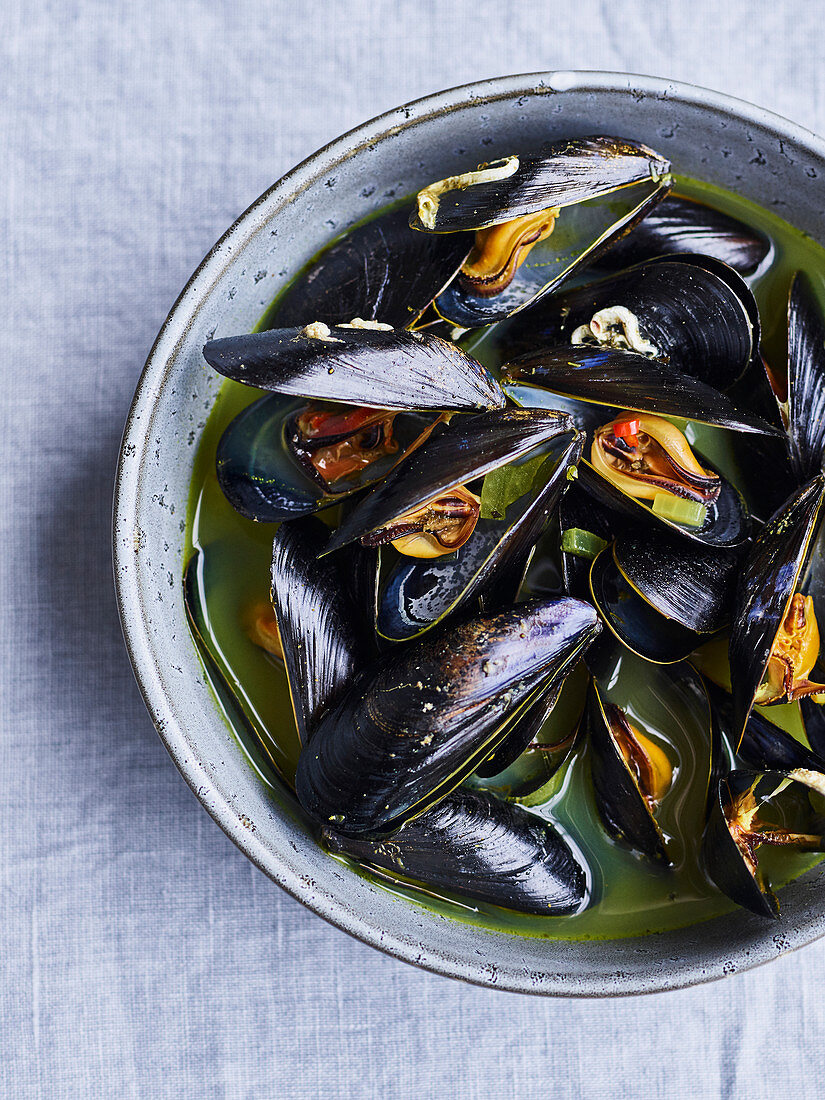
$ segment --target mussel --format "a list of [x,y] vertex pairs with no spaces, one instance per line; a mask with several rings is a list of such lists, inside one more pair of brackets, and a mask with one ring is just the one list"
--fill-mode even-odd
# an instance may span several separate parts
[[825,447],[825,318],[820,298],[816,294],[810,279],[803,272],[797,272],[792,283],[788,307],[788,349],[786,413],[791,465],[798,484],[802,484],[822,472]]
[[809,695],[825,702],[825,676],[818,670],[820,645],[817,616],[822,614],[821,602],[823,594],[821,540],[825,477],[819,476],[798,491],[762,530],[749,551],[740,574],[729,647],[734,712],[733,731],[736,745],[741,739],[753,703],[768,704],[790,701]]
[[[488,608],[497,604],[491,587],[503,583],[511,590],[524,570],[531,549],[566,483],[566,471],[578,462],[582,442],[565,414],[508,409],[485,414],[457,418],[417,448],[345,517],[328,546],[330,552],[357,539],[366,545],[393,548],[404,555],[392,565],[385,565],[379,605],[379,630],[385,637],[396,640],[418,634],[473,597],[488,592]],[[484,479],[477,494],[466,486]]]
[[551,917],[580,911],[587,899],[587,874],[557,830],[551,825],[521,809],[480,793],[458,789],[430,810],[406,824],[389,839],[348,838],[327,829],[323,834],[329,850],[353,857],[373,869],[388,869],[394,877],[517,911]]
[[271,594],[300,742],[306,745],[325,710],[334,704],[358,673],[372,662],[376,654],[371,628],[376,569],[375,554],[360,546],[349,547],[340,554],[317,561],[329,538],[329,528],[313,516],[281,524],[274,538],[271,577]]
[[379,480],[435,427],[440,414],[399,412],[304,401],[271,394],[252,403],[231,421],[217,445],[216,468],[219,485],[232,506],[247,518],[261,522],[276,522],[316,512]]
[[641,731],[618,705],[603,700],[598,688],[594,683],[588,705],[588,732],[592,753],[592,775],[598,810],[608,831],[654,861],[668,863],[664,837],[655,817],[655,810],[671,785],[673,766],[662,747]]
[[275,392],[314,400],[340,402],[359,407],[413,411],[427,409],[463,411],[503,407],[505,400],[500,388],[487,370],[455,345],[432,334],[405,331],[377,322],[357,322],[331,327],[317,320],[301,327],[273,330],[213,340],[204,345],[203,356],[214,369],[235,381]]
[[748,536],[747,514],[740,494],[691,446],[683,432],[666,418],[678,418],[749,434],[776,436],[778,431],[760,418],[736,408],[724,395],[704,384],[630,352],[563,347],[517,360],[504,369],[508,378],[529,382],[563,398],[595,406],[618,407],[641,415],[610,416],[606,410],[600,427],[592,432],[589,463],[583,459],[579,467],[581,485],[607,507],[637,518],[655,519],[679,534],[710,546],[733,547],[742,544]]
[[660,155],[642,146],[606,136],[556,142],[534,153],[514,155],[472,171],[437,182],[418,192],[417,209],[409,223],[418,231],[441,234],[474,229],[475,246],[457,276],[434,301],[439,315],[456,325],[473,328],[505,318],[553,288],[595,257],[657,204],[669,190],[669,164]]
[[702,264],[685,259],[652,260],[605,279],[546,297],[519,314],[503,337],[502,355],[509,360],[527,353],[535,358],[542,350],[568,344],[607,347],[634,352],[665,363],[671,368],[724,391],[743,374],[758,343],[758,314],[749,288],[733,270],[720,271],[702,258]]
[[357,678],[341,701],[325,714],[299,760],[295,789],[302,806],[316,821],[345,835],[386,835],[439,801],[462,781],[495,748],[542,687],[565,676],[600,630],[594,609],[579,601],[563,599],[552,601],[532,601],[494,616],[478,617],[451,628],[445,626],[384,655]]
[[616,838],[658,865],[693,860],[686,823],[694,818],[698,829],[704,820],[711,761],[711,710],[702,680],[688,663],[656,667],[610,645],[607,637],[589,650],[585,659],[594,676],[588,707],[588,739],[596,807],[607,831]]
[[597,261],[600,269],[617,270],[655,257],[696,253],[715,258],[729,265],[742,275],[752,276],[771,255],[772,245],[763,234],[733,217],[702,202],[683,195],[670,193],[632,231],[612,245]]
[[468,233],[430,235],[410,232],[408,202],[354,227],[323,250],[286,289],[266,315],[266,328],[286,328],[305,325],[308,317],[332,327],[358,317],[391,325],[397,328],[411,327],[443,288],[451,281],[472,247],[473,237]]
[[600,552],[591,565],[589,581],[591,600],[605,623],[619,642],[647,661],[658,664],[668,664],[682,661],[702,643],[701,636],[675,619],[664,616],[635,589],[617,564],[614,546],[609,546]]
[[825,850],[822,818],[810,807],[805,780],[779,771],[756,772],[747,770],[735,770],[719,781],[711,803],[711,810],[702,846],[703,858],[708,875],[719,889],[738,904],[761,916],[776,919],[779,915],[779,901],[772,891],[760,864],[759,850],[762,845],[789,847],[804,851],[819,852]]

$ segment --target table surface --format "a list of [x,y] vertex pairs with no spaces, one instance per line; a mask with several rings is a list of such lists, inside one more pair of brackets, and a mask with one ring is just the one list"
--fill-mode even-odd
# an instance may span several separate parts
[[252,0],[183,0],[129,5],[90,0],[30,4],[6,0],[0,18],[3,309],[0,411],[0,593],[0,709],[0,1097],[430,1098],[662,1096],[817,1097],[825,1064],[824,942],[714,986],[621,1001],[541,1000],[466,986],[407,967],[341,934],[288,897],[246,861],[201,809],[171,763],[143,708],[123,647],[111,583],[109,532],[113,472],[127,406],[152,339],[190,272],[229,222],[282,173],[322,144],[366,118],[431,91],[488,76],[553,68],[627,70],[692,81],[756,102],[825,132],[825,51],[816,2],[580,0],[571,5],[490,0],[257,3]]

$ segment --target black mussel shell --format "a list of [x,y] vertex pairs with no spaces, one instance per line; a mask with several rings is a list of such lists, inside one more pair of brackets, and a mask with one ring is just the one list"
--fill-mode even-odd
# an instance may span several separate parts
[[[825,794],[825,759],[801,743],[789,733],[766,718],[763,713],[755,709],[750,714],[737,754],[747,767],[759,772],[780,771],[790,775],[795,772],[802,772],[820,776],[819,783]],[[721,731],[732,740],[733,716],[733,703],[731,695],[721,687],[706,679],[705,683],[714,716],[718,720]]]
[[303,328],[278,329],[209,341],[203,349],[204,357],[215,370],[237,382],[284,394],[367,407],[410,410],[433,409],[462,411],[502,407],[506,401],[497,383],[485,368],[450,342],[433,335],[391,329],[315,326],[309,324]]
[[535,739],[557,702],[563,686],[561,682],[553,682],[547,685],[537,698],[514,724],[512,729],[495,750],[476,768],[475,775],[483,779],[495,776],[516,761]]
[[665,846],[665,839],[635,776],[626,762],[611,731],[609,717],[612,709],[624,716],[619,708],[603,699],[595,681],[591,686],[587,707],[587,728],[591,752],[591,770],[598,812],[609,833],[657,863],[666,864],[670,862]]
[[503,384],[505,395],[519,407],[530,409],[544,409],[566,413],[571,419],[576,429],[586,435],[603,425],[605,421],[604,407],[571,397],[552,392],[540,385],[518,382]]
[[775,639],[810,554],[825,499],[825,479],[821,475],[796,492],[783,509],[774,516],[757,537],[740,568],[729,647],[733,703],[733,735],[735,745],[740,741],[758,689],[763,679]]
[[350,321],[355,317],[382,322],[397,328],[409,327],[451,280],[471,249],[474,237],[468,234],[432,235],[412,232],[409,226],[409,204],[383,213],[350,230],[319,254],[289,286],[267,315],[267,327],[288,328],[316,320],[331,326]]
[[606,625],[623,645],[646,660],[658,664],[670,664],[682,661],[702,643],[702,638],[692,630],[663,615],[641,597],[620,570],[615,559],[613,547],[607,547],[593,560],[590,572],[590,597]]
[[505,379],[540,386],[555,394],[598,405],[645,412],[664,417],[677,417],[741,432],[780,436],[781,432],[761,418],[738,408],[723,394],[697,379],[682,374],[641,355],[626,351],[596,349],[580,346],[562,346],[527,355],[513,361],[504,367]]
[[825,445],[825,316],[810,279],[802,272],[797,272],[791,287],[788,310],[788,433],[790,441],[790,461],[797,483],[802,484],[822,471]]
[[598,199],[564,210],[549,235],[532,246],[529,254],[515,270],[508,285],[492,295],[483,294],[461,271],[435,301],[435,309],[439,315],[453,324],[466,328],[476,328],[504,320],[550,293],[587,266],[658,203],[667,192],[669,184],[648,182],[621,195]]
[[613,549],[613,556],[617,567],[639,596],[661,615],[695,632],[710,633],[719,630],[730,621],[736,566],[741,556],[740,552],[720,550],[688,543],[657,528],[651,527],[642,532],[627,532],[617,539]]
[[[750,866],[731,832],[728,816],[735,802],[752,790],[755,803],[760,807],[787,787],[790,776],[782,770],[765,771],[737,770],[720,779],[711,799],[710,812],[702,846],[703,861],[709,878],[721,891],[738,904],[761,916],[773,919],[779,918],[779,902],[760,872],[758,855],[753,856],[756,867]],[[804,831],[811,839],[804,847],[808,850],[821,851],[825,846],[825,840],[822,836],[822,819],[814,814],[800,785],[793,782],[787,800],[798,803],[789,808],[794,821],[788,826],[792,832]],[[804,805],[798,805],[804,798]]]
[[388,870],[394,877],[451,892],[511,910],[550,916],[579,912],[587,896],[587,874],[558,832],[548,823],[521,809],[484,794],[458,789],[420,817],[404,825],[390,840],[376,841],[364,838],[348,838],[325,829],[325,842],[333,852],[346,854],[369,866]]
[[687,253],[696,253],[715,258],[728,264],[742,275],[752,275],[767,257],[771,248],[769,240],[758,231],[738,220],[699,201],[671,193],[630,233],[599,258],[598,267],[614,271],[659,256]]
[[[721,491],[717,499],[707,505],[707,514],[703,527],[692,527],[678,524],[653,512],[646,503],[628,495],[602,476],[583,458],[578,465],[578,484],[605,508],[619,513],[632,524],[643,522],[662,525],[666,529],[690,540],[692,544],[703,544],[713,548],[733,549],[743,545],[749,536],[749,523],[744,501],[733,485],[721,476]],[[706,469],[712,470],[713,466],[696,448],[692,448],[694,454]]]
[[419,192],[416,209],[410,218],[410,226],[423,232],[451,233],[461,230],[475,230],[554,207],[564,207],[609,194],[628,185],[649,181],[657,182],[670,171],[670,163],[659,154],[643,145],[608,136],[592,136],[548,143],[536,151],[511,156],[431,185]]
[[[755,345],[753,327],[742,296],[752,297],[744,282],[739,293],[717,274],[693,263],[674,261],[650,261],[608,278],[547,297],[519,314],[503,337],[502,355],[506,360],[527,354],[533,359],[540,357],[542,348],[601,343],[638,352],[724,391],[746,370]],[[597,342],[590,326],[597,316],[603,323],[604,332]]]
[[557,774],[579,746],[583,735],[583,717],[590,678],[583,660],[568,674],[559,688],[540,696],[518,721],[496,751],[481,764],[466,783],[473,788],[488,791],[498,797],[530,806],[542,805],[555,793],[563,779]]
[[283,523],[274,536],[271,575],[271,597],[278,625],[292,702],[301,743],[306,745],[324,712],[336,703],[355,677],[374,660],[376,654],[372,624],[376,567],[375,552],[360,546],[349,547],[341,554],[317,561],[329,537],[329,528],[313,516]]
[[[397,641],[419,634],[474,598],[479,598],[486,613],[502,610],[514,604],[533,549],[569,481],[569,471],[575,467],[581,455],[582,436],[567,432],[526,456],[525,463],[538,465],[529,482],[523,483],[504,482],[515,496],[501,513],[491,514],[492,505],[500,505],[495,492],[490,503],[487,497],[487,481],[481,489],[481,517],[469,540],[455,552],[436,559],[424,560],[397,555],[390,547],[387,551],[391,558],[398,558],[382,581],[378,602],[377,631],[383,638]],[[516,477],[520,467],[500,469],[503,474],[512,471]]]
[[559,504],[559,520],[561,543],[561,560],[563,585],[567,594],[578,598],[591,599],[590,572],[593,561],[600,551],[610,544],[618,533],[625,525],[624,516],[614,511],[604,507],[574,482]]
[[496,469],[521,458],[557,437],[573,431],[573,425],[565,413],[508,408],[484,414],[455,417],[447,428],[433,433],[428,440],[409,454],[387,477],[368,493],[342,522],[329,544],[328,552],[368,535],[451,489],[486,475]]
[[390,650],[355,681],[342,700],[325,715],[299,761],[295,788],[302,806],[316,821],[341,833],[385,835],[432,806],[464,780],[495,747],[546,681],[564,676],[601,629],[593,609],[580,601],[562,599],[553,601],[532,601],[494,616],[476,618],[454,627],[429,632],[424,638]]
[[398,413],[393,420],[392,433],[395,449],[350,478],[339,480],[327,491],[303,469],[289,451],[288,439],[294,419],[307,405],[306,401],[270,394],[252,403],[232,420],[223,433],[216,449],[216,474],[222,491],[234,508],[249,519],[261,522],[276,522],[316,512],[381,478],[398,462],[408,448],[430,429],[437,414]]

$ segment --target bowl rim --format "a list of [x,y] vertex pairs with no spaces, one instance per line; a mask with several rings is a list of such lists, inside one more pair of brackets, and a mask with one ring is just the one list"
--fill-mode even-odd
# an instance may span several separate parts
[[[796,142],[825,162],[825,142],[814,133],[780,115],[740,99],[685,82],[612,71],[558,70],[504,76],[460,85],[416,99],[382,113],[339,136],[304,159],[259,196],[219,238],[189,278],[171,308],[153,344],[142,370],[125,424],[114,488],[112,541],[116,598],[125,643],[138,687],[160,737],[187,784],[216,823],[260,870],[313,912],[360,941],[422,969],[490,988],[542,995],[589,997],[638,995],[696,985],[759,966],[777,957],[776,949],[732,949],[717,966],[683,964],[674,979],[632,980],[620,988],[606,989],[603,981],[569,983],[562,974],[537,986],[524,975],[498,971],[494,981],[486,964],[439,953],[432,945],[413,944],[388,929],[380,931],[333,896],[315,891],[284,861],[239,824],[237,813],[192,751],[169,703],[172,685],[155,658],[135,571],[127,567],[128,547],[118,536],[118,526],[134,517],[140,487],[142,463],[125,462],[126,454],[142,453],[148,438],[156,394],[169,362],[188,333],[205,293],[233,261],[235,251],[257,230],[255,214],[262,205],[282,207],[358,151],[434,115],[441,115],[500,100],[551,92],[639,94],[714,110],[763,127]],[[794,951],[825,934],[824,917],[812,936],[810,927],[786,949]]]

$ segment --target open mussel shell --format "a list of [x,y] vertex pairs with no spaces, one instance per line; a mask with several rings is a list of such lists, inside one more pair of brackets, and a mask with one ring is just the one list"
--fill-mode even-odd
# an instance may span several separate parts
[[336,240],[313,259],[276,302],[266,316],[267,328],[301,326],[313,320],[332,326],[360,317],[402,328],[411,326],[453,277],[472,247],[473,239],[469,234],[430,235],[412,232],[409,225],[409,205],[405,204],[358,225]]
[[606,198],[596,198],[561,211],[551,233],[531,246],[529,255],[513,272],[511,281],[494,295],[484,294],[461,270],[435,301],[436,312],[452,324],[467,328],[475,328],[504,320],[550,293],[590,264],[618,238],[647,214],[667,193],[669,183],[648,181]]
[[[774,643],[795,593],[813,588],[818,596],[821,589],[822,555],[812,553],[817,533],[821,529],[822,507],[825,500],[825,478],[820,476],[801,488],[761,531],[741,566],[732,622],[729,650],[733,703],[733,735],[735,745],[740,741],[758,690],[765,676]],[[817,610],[822,611],[821,601]]]
[[566,433],[573,434],[573,425],[565,413],[508,408],[484,414],[455,417],[447,427],[434,432],[422,445],[415,449],[344,518],[329,544],[328,552],[373,533],[455,487],[485,476],[494,470],[527,456],[537,448]]
[[271,597],[278,626],[294,713],[301,743],[305,746],[324,712],[338,700],[357,674],[370,664],[376,654],[372,624],[376,568],[375,552],[360,546],[349,547],[341,554],[317,561],[329,537],[329,528],[314,516],[283,523],[274,536],[271,575]]
[[816,852],[825,850],[822,818],[813,811],[807,796],[807,785],[802,777],[793,777],[782,770],[764,771],[736,770],[719,780],[711,800],[709,817],[702,845],[703,860],[708,877],[729,898],[760,916],[777,919],[779,915],[779,903],[760,866],[760,832],[767,843],[777,843],[776,837],[793,833],[797,838],[794,848]]
[[[721,492],[715,501],[708,503],[705,521],[701,527],[691,527],[677,523],[653,512],[647,503],[628,495],[597,472],[590,463],[583,458],[578,465],[578,484],[605,508],[616,511],[632,524],[646,523],[658,524],[695,544],[699,543],[721,549],[731,549],[744,545],[749,535],[749,522],[744,500],[734,486],[720,475]],[[706,469],[713,470],[712,466],[697,449],[693,448],[694,455]]]
[[546,297],[518,315],[503,337],[502,356],[508,360],[526,354],[536,359],[543,349],[570,344],[600,345],[638,352],[665,363],[672,369],[697,378],[721,391],[728,388],[747,369],[755,344],[753,327],[745,301],[753,295],[737,275],[738,289],[717,273],[691,262],[652,260],[605,279]]
[[770,241],[757,230],[730,216],[699,201],[678,194],[670,194],[641,222],[627,235],[599,258],[598,267],[614,271],[659,256],[687,253],[696,253],[715,258],[729,265],[742,275],[753,275],[771,251]]
[[788,379],[787,410],[791,465],[797,482],[802,484],[822,471],[825,445],[825,318],[822,307],[809,277],[802,272],[797,272],[791,286],[788,309]]
[[653,150],[643,145],[608,136],[591,136],[547,143],[538,150],[511,156],[430,185],[419,193],[416,209],[410,219],[411,227],[425,232],[450,233],[462,230],[476,230],[553,207],[565,207],[608,194],[627,186],[649,180],[657,182],[670,171],[670,163]]
[[590,598],[605,623],[616,638],[626,647],[646,660],[658,664],[668,664],[682,661],[703,641],[699,634],[676,621],[663,615],[647,602],[629,582],[616,562],[614,546],[608,546],[592,562],[590,573]]
[[711,633],[723,628],[730,620],[736,568],[742,554],[688,543],[657,528],[650,528],[644,531],[626,532],[616,539],[613,549],[613,558],[620,572],[641,598],[661,615],[694,632]]
[[206,361],[218,372],[235,381],[279,393],[372,408],[401,409],[411,411],[426,409],[465,411],[501,407],[506,403],[500,387],[486,369],[452,343],[433,335],[399,330],[308,324],[302,328],[278,329],[209,341],[202,350]]
[[604,699],[595,681],[591,686],[587,707],[587,729],[591,753],[591,770],[598,812],[608,832],[655,862],[666,864],[670,862],[666,850],[664,836],[638,778],[622,751],[619,740],[627,720],[623,710]]
[[371,868],[389,871],[393,878],[457,894],[514,911],[550,916],[579,912],[587,897],[587,874],[557,830],[546,821],[486,794],[458,789],[420,817],[404,825],[391,839],[380,841],[367,838],[348,838],[327,829],[324,833],[326,844],[334,852],[348,855]]
[[581,458],[582,438],[578,433],[565,432],[526,454],[520,466],[499,467],[488,474],[481,488],[481,516],[470,539],[452,554],[430,560],[405,557],[388,548],[386,554],[394,563],[383,578],[379,593],[376,626],[382,638],[397,641],[412,637],[436,624],[461,605],[466,607],[473,598],[481,598],[484,612],[501,611],[515,602],[531,553],[569,481],[568,474]]
[[318,822],[346,835],[385,835],[432,806],[463,781],[506,735],[511,725],[547,681],[565,676],[601,629],[594,609],[578,600],[532,601],[494,616],[478,617],[452,628],[444,627],[404,646],[391,649],[357,679],[339,703],[326,713],[299,761],[295,787],[302,806]]
[[649,413],[663,417],[675,417],[745,433],[753,433],[781,437],[781,431],[754,414],[738,408],[722,393],[699,380],[688,376],[633,352],[568,345],[528,354],[512,361],[503,368],[507,382],[532,383],[560,396],[596,405]]
[[392,420],[391,437],[392,445],[373,462],[356,473],[327,486],[302,467],[291,451],[290,442],[297,416],[307,407],[306,401],[270,394],[252,403],[232,420],[223,433],[216,449],[216,474],[222,491],[234,508],[249,519],[261,522],[275,522],[313,513],[334,503],[383,477],[402,457],[404,453],[432,427],[435,414],[399,413]]

